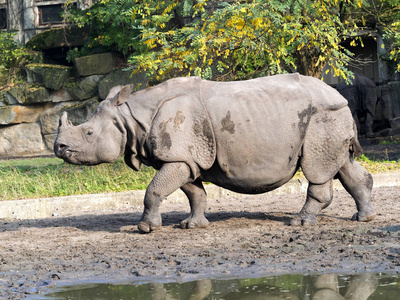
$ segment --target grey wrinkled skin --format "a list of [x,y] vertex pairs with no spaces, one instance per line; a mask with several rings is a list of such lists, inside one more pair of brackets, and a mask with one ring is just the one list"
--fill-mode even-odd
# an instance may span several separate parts
[[54,149],[57,156],[68,163],[91,165],[112,162],[124,155],[126,164],[137,171],[142,163],[159,170],[147,188],[144,201],[144,211],[138,227],[141,232],[149,232],[161,227],[162,223],[159,207],[162,200],[179,188],[188,196],[191,209],[190,215],[180,224],[184,228],[206,227],[209,223],[204,214],[206,207],[206,195],[202,182],[207,181],[236,192],[254,194],[267,192],[281,186],[292,178],[300,166],[309,182],[306,202],[300,213],[291,221],[292,225],[317,224],[317,215],[332,202],[332,180],[337,177],[354,199],[358,209],[352,219],[360,221],[370,221],[376,216],[371,204],[372,176],[354,160],[354,154],[361,149],[357,139],[357,131],[347,101],[335,90],[315,78],[292,74],[274,76],[235,82],[213,82],[194,77],[172,79],[156,86],[133,93],[130,86],[113,88],[108,97],[98,107],[91,120],[76,127],[68,121],[66,113],[62,116]]
[[365,118],[365,133],[366,137],[374,137],[372,127],[374,119],[376,104],[378,100],[377,93],[377,88],[374,82],[370,79],[364,76],[357,74],[356,73],[354,77],[348,85],[344,80],[337,85],[337,89],[342,96],[347,100],[354,119],[357,125],[358,132],[361,132],[359,117],[361,116]]

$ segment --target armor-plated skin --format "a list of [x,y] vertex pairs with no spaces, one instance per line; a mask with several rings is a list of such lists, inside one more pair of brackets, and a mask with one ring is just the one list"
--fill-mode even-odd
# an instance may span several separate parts
[[138,228],[143,232],[149,232],[160,227],[162,222],[159,207],[161,200],[179,188],[188,196],[192,212],[181,224],[183,228],[204,227],[209,224],[205,217],[206,197],[202,182],[208,181],[225,188],[242,193],[263,193],[279,187],[291,179],[300,166],[309,182],[306,202],[300,214],[292,220],[291,225],[317,224],[316,215],[332,201],[332,181],[336,176],[355,200],[358,212],[353,216],[353,220],[370,221],[376,216],[371,204],[372,176],[354,160],[354,152],[361,148],[358,142],[356,128],[346,101],[338,92],[317,79],[296,74],[265,77],[246,81],[230,82],[213,82],[194,77],[172,79],[154,87],[133,93],[130,86],[112,88],[107,99],[100,104],[91,120],[78,126],[73,126],[67,119],[66,113],[61,117],[58,136],[55,142],[55,154],[69,163],[90,165],[112,162],[124,154],[125,161],[133,170],[139,170],[141,162],[159,170],[147,188],[144,202],[145,208]]

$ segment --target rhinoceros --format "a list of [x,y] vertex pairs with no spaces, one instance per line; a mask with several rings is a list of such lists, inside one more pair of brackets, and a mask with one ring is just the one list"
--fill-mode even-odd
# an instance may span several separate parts
[[144,211],[138,227],[141,232],[150,232],[163,226],[159,208],[161,201],[176,190],[181,189],[188,197],[191,209],[190,215],[180,223],[183,228],[206,227],[209,223],[204,214],[206,207],[206,194],[202,182],[210,182],[216,185],[239,193],[254,194],[264,193],[276,189],[289,181],[300,167],[309,183],[305,205],[297,216],[291,220],[291,225],[316,225],[319,212],[331,203],[333,195],[332,183],[334,178],[338,179],[355,200],[357,211],[351,219],[361,221],[371,221],[376,215],[371,204],[372,177],[354,158],[361,149],[357,136],[357,130],[346,100],[337,91],[318,79],[297,74],[286,74],[232,82],[214,82],[195,77],[176,78],[134,93],[131,86],[114,87],[105,100],[101,102],[88,122],[75,126],[69,121],[65,112],[61,117],[54,149],[56,156],[71,164],[90,165],[115,162],[123,155],[125,163],[134,170],[139,170],[141,164],[154,167],[158,171],[147,188],[144,200]]

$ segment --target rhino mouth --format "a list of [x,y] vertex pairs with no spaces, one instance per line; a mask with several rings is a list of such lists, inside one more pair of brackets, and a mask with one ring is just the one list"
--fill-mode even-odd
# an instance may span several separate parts
[[72,152],[73,152],[67,145],[63,144],[60,144],[56,146],[56,153],[55,153],[57,157],[62,158],[70,158],[72,156]]
[[80,165],[92,166],[96,164],[94,163],[89,160],[81,160],[75,156],[75,155],[81,151],[72,150],[69,146],[63,144],[59,144],[58,146],[57,144],[56,150],[55,152],[57,157],[62,159],[66,162],[73,164]]

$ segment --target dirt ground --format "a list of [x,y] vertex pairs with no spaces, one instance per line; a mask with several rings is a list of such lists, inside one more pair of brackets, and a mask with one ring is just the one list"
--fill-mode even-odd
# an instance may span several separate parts
[[241,276],[245,277],[292,273],[326,273],[335,271],[340,273],[381,272],[400,272],[400,186],[373,189],[373,204],[377,211],[377,218],[368,224],[349,221],[356,210],[354,200],[344,191],[335,191],[333,203],[319,216],[319,225],[311,227],[292,227],[288,225],[292,217],[301,210],[306,194],[244,196],[223,201],[209,200],[207,216],[211,223],[208,229],[182,230],[177,225],[189,211],[189,203],[162,203],[162,209],[164,226],[161,230],[150,234],[140,234],[136,229],[141,213],[141,208],[96,212],[84,215],[76,213],[72,216],[64,215],[42,220],[0,220],[0,299],[18,299],[38,293],[44,293],[53,287],[70,283],[161,280],[168,281],[174,280],[187,281],[201,278]]
[[190,280],[207,277],[248,276],[290,273],[309,273],[338,271],[342,273],[354,273],[375,271],[400,272],[400,210],[400,187],[376,188],[373,195],[378,218],[368,224],[349,221],[355,210],[354,201],[343,191],[336,191],[332,205],[325,210],[319,219],[319,225],[311,227],[292,227],[288,225],[290,219],[301,209],[305,194],[281,195],[264,195],[233,198],[223,204],[217,200],[210,200],[207,216],[211,223],[208,229],[184,230],[176,226],[188,211],[188,203],[162,203],[164,225],[161,230],[150,234],[140,234],[132,224],[139,224],[140,211],[125,211],[94,212],[89,215],[60,216],[49,219],[17,221],[1,220],[0,228],[0,299],[18,299],[30,294],[43,292],[56,285],[88,281],[165,280]]

